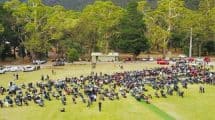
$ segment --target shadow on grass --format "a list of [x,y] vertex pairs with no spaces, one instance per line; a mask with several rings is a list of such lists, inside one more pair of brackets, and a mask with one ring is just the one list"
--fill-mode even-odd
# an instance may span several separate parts
[[147,108],[159,116],[164,120],[175,120],[175,118],[170,115],[164,111],[163,111],[154,105],[152,104],[148,104],[143,101],[140,102]]

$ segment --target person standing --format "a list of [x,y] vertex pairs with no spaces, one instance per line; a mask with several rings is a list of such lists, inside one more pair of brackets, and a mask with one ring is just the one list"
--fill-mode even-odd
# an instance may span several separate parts
[[87,102],[87,107],[90,108],[91,102],[90,97]]
[[52,75],[56,74],[55,73],[53,69],[52,70]]
[[0,100],[0,106],[2,109],[4,104],[2,100]]
[[44,81],[44,75],[42,75],[41,78],[42,81]]
[[18,72],[16,75],[16,80],[20,79],[19,78]]
[[98,104],[99,108],[99,112],[101,112],[102,106],[102,102],[100,100]]
[[199,89],[200,93],[205,93],[205,89],[204,86],[200,85]]
[[46,78],[46,80],[49,80],[49,75],[47,75]]
[[205,93],[205,89],[203,85],[202,89],[202,93]]

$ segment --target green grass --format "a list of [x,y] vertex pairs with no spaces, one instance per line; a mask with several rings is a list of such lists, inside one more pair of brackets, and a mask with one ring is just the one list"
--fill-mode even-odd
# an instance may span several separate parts
[[166,111],[169,115],[173,116],[178,119],[185,120],[190,120],[194,119],[197,120],[214,120],[215,118],[214,112],[212,111],[215,111],[215,104],[214,99],[215,101],[215,96],[214,92],[215,90],[215,86],[213,86],[205,85],[206,91],[206,93],[204,94],[200,94],[199,91],[199,85],[190,85],[188,89],[189,90],[185,90],[185,97],[183,98],[179,98],[179,97],[175,95],[166,99],[153,99],[153,104],[160,108],[161,110]]
[[152,104],[147,104],[146,102],[142,101],[141,102],[145,107],[149,109],[154,113],[158,115],[163,119],[168,120],[174,120],[175,118],[167,113],[156,106]]
[[[87,108],[85,103],[84,105],[79,98],[77,104],[73,104],[71,98],[68,98],[68,102],[66,106],[65,106],[67,112],[63,113],[59,112],[59,109],[63,107],[60,101],[54,100],[50,102],[45,101],[45,107],[41,108],[31,102],[29,107],[24,106],[22,107],[6,108],[0,109],[0,120],[64,120],[105,120],[145,120],[143,119],[152,120],[170,120],[174,119],[189,120],[211,120],[215,119],[213,112],[211,112],[215,110],[215,96],[214,92],[215,90],[215,86],[210,86],[206,85],[206,94],[199,94],[198,89],[199,85],[188,85],[189,89],[185,90],[185,98],[180,98],[176,95],[166,98],[159,98],[161,99],[153,98],[151,101],[152,104],[147,104],[143,102],[137,102],[133,97],[129,96],[125,99],[122,98],[118,101],[111,101],[107,100],[102,104],[103,108],[102,112],[98,112],[98,104],[94,103],[91,108]],[[57,68],[48,67],[38,71],[34,72],[24,73],[20,72],[20,80],[14,82],[19,83],[24,83],[32,81],[34,82],[39,81],[42,74],[49,74],[51,79],[58,79],[63,78],[67,76],[72,76],[89,75],[91,71],[91,65],[69,65],[64,67],[55,67]],[[122,71],[117,65],[111,64],[98,64],[96,68],[93,71],[97,72],[110,73]],[[157,66],[152,63],[128,63],[124,65],[124,70],[139,70],[153,67]],[[13,73],[7,73],[0,76],[0,85],[7,86],[9,81],[14,81]],[[57,75],[51,75],[51,71],[53,69],[56,71]],[[149,90],[152,92],[154,90]]]
[[106,100],[108,101],[103,102],[103,109],[101,113],[98,112],[98,107],[97,103],[95,103],[89,108],[86,107],[86,104],[82,104],[80,100],[77,104],[72,104],[70,99],[68,102],[68,105],[66,105],[66,112],[64,113],[59,112],[59,110],[62,106],[60,101],[58,101],[46,102],[46,103],[45,107],[41,108],[36,105],[32,104],[28,107],[24,107],[8,108],[1,110],[1,115],[0,119],[4,120],[58,120],[62,120],[64,119],[71,120],[69,119],[76,120],[121,120],[119,119],[125,120],[129,120],[133,119],[135,120],[139,120],[143,118],[154,119],[152,120],[160,119],[160,118],[157,114],[153,113],[148,109],[145,109],[142,105],[141,107],[141,103],[135,102],[137,101],[130,97],[127,99],[116,101],[112,101]]

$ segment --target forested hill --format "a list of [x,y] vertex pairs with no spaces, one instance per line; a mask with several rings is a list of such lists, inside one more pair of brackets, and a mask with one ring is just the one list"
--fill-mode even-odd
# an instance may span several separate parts
[[[83,9],[86,5],[91,4],[95,1],[97,0],[43,0],[44,3],[48,5],[56,5],[58,4],[63,6],[68,9],[74,9],[79,10]],[[130,1],[134,1],[132,0],[111,0],[116,4],[122,6],[126,6],[126,4]],[[0,0],[1,3],[6,1],[8,0]],[[28,1],[26,0],[20,0],[23,1]],[[154,0],[149,0],[152,1],[156,1]],[[108,0],[104,0],[102,1],[106,1]]]
[[[79,9],[79,10],[83,8],[87,5],[92,3],[96,0],[44,0],[44,4],[45,3],[49,5],[53,5],[58,4],[62,5],[66,8],[71,9]],[[133,1],[131,0],[111,0],[118,5],[123,6],[125,6],[129,1]]]
[[[83,8],[87,5],[92,3],[97,0],[44,0],[44,4],[45,3],[49,5],[53,5],[58,4],[62,5],[66,8],[71,9],[79,9],[79,10]],[[191,9],[197,9],[197,7],[199,3],[200,0],[184,0],[187,7]],[[133,1],[135,0],[110,0],[112,1],[116,4],[122,6],[122,7],[126,6],[128,2]],[[157,1],[159,0],[147,0],[150,5],[151,5],[153,9],[154,8],[157,6]],[[103,1],[109,1],[107,0],[100,0]]]
[[[97,0],[43,0],[44,3],[48,5],[54,5],[58,4],[63,6],[68,9],[73,9],[80,10],[82,9],[87,5],[92,3]],[[122,7],[126,6],[128,2],[132,1],[134,0],[110,0],[112,1],[116,4],[122,6]],[[158,0],[146,0],[153,6],[151,7],[155,7],[157,2],[156,1]],[[0,0],[0,2],[3,2],[8,0]],[[100,0],[103,1],[109,1],[107,0]],[[28,1],[26,0],[20,0],[23,1]]]
[[[95,1],[97,0],[43,0],[45,4],[50,5],[56,5],[58,4],[63,6],[68,9],[72,9],[79,10],[83,9],[86,5],[91,4]],[[197,7],[199,3],[200,0],[185,0],[186,6],[189,8],[193,9],[197,9]],[[126,6],[128,2],[133,1],[134,0],[110,0],[112,1],[116,4],[122,6],[122,7]],[[157,0],[147,0],[149,3],[153,8],[157,6]],[[0,2],[3,2],[8,0],[0,0]],[[107,0],[100,0],[103,1],[109,1]],[[23,1],[28,1],[26,0],[20,0]]]

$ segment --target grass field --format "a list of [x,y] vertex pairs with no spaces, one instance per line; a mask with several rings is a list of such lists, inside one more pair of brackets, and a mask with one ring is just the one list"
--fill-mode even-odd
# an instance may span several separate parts
[[[166,98],[153,98],[150,105],[143,102],[137,102],[133,97],[129,96],[126,99],[122,98],[118,101],[111,101],[107,100],[102,104],[103,108],[102,112],[98,112],[98,105],[99,104],[95,103],[89,108],[78,99],[77,104],[73,104],[70,97],[68,98],[68,102],[66,106],[66,112],[64,113],[59,112],[59,110],[62,106],[61,102],[54,100],[50,102],[45,101],[45,107],[42,108],[32,103],[27,108],[26,106],[20,107],[6,108],[0,109],[0,120],[145,120],[169,120],[173,119],[182,120],[215,120],[215,115],[213,115],[213,111],[215,111],[215,96],[214,92],[215,90],[215,86],[205,85],[206,93],[202,94],[198,93],[199,85],[188,85],[188,89],[183,91],[185,91],[185,98],[180,98],[176,95]],[[41,70],[33,72],[25,73],[19,72],[20,80],[14,82],[19,83],[24,83],[32,81],[39,81],[42,74],[44,75],[49,74],[51,79],[58,79],[71,76],[89,75],[92,70],[90,65],[86,64],[87,65],[70,65],[63,67],[47,67]],[[98,64],[94,72],[113,73],[113,72],[122,71],[118,66],[114,64]],[[139,70],[149,68],[156,67],[156,65],[152,63],[127,63],[123,65],[125,70]],[[9,81],[14,81],[13,73],[7,73],[0,76],[0,86],[7,86]],[[53,68],[56,72],[56,75],[51,75],[51,71]]]

